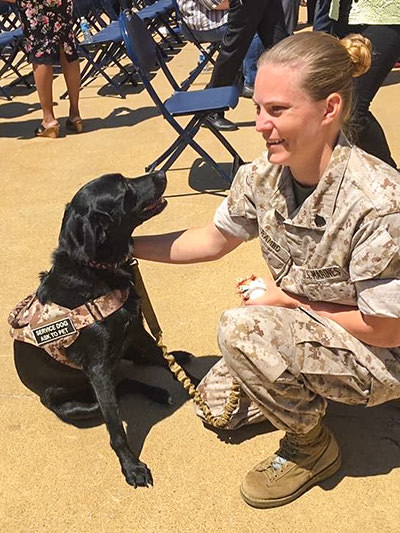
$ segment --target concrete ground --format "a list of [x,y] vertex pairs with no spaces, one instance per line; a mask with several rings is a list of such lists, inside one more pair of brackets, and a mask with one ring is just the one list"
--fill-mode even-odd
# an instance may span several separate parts
[[[5,533],[85,533],[222,532],[237,533],[280,532],[398,532],[400,519],[400,409],[395,403],[369,409],[331,404],[326,421],[335,433],[343,451],[343,466],[338,474],[285,507],[271,510],[255,510],[240,500],[239,483],[246,471],[276,448],[282,433],[264,424],[232,433],[217,434],[205,429],[194,413],[191,401],[167,371],[147,370],[144,377],[150,382],[161,384],[171,391],[176,401],[172,407],[159,406],[135,394],[125,399],[121,407],[131,445],[152,469],[154,488],[136,490],[125,483],[104,426],[81,429],[63,423],[41,405],[39,399],[23,386],[15,373],[6,317],[13,306],[37,285],[39,272],[49,267],[51,251],[55,248],[64,207],[81,184],[102,174],[115,171],[135,177],[175,138],[172,129],[157,113],[148,95],[132,88],[124,101],[103,87],[100,80],[81,92],[81,107],[86,126],[84,135],[64,134],[57,140],[33,138],[33,132],[41,117],[36,93],[20,89],[12,102],[0,101],[0,151],[2,164],[1,227],[2,252],[0,258],[2,276],[0,401],[0,530]],[[200,265],[172,266],[141,262],[141,269],[169,349],[186,349],[197,357],[190,365],[191,372],[201,377],[217,358],[216,325],[223,309],[240,304],[234,288],[237,278],[253,273],[266,275],[257,243],[252,241],[218,262]],[[168,173],[168,208],[159,216],[147,222],[138,233],[164,232],[207,222],[226,193],[221,182],[188,148]],[[400,72],[393,71],[373,102],[373,110],[386,131],[395,158],[400,161],[399,124]],[[237,108],[227,115],[241,126],[238,131],[225,134],[247,162],[263,151],[263,141],[254,130],[254,111],[252,101],[241,99]],[[196,52],[187,44],[171,62],[180,79],[196,59]],[[230,162],[225,151],[216,144],[209,130],[201,130],[199,140],[221,162]],[[65,86],[59,75],[54,84],[57,114],[63,123],[68,103],[58,99]],[[200,76],[197,87],[203,87],[208,74]]]

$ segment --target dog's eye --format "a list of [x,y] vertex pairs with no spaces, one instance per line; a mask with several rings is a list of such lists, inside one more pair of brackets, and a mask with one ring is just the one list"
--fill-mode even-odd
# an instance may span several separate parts
[[129,211],[133,210],[136,204],[136,196],[132,190],[128,189],[125,194],[124,201],[124,209],[125,211]]

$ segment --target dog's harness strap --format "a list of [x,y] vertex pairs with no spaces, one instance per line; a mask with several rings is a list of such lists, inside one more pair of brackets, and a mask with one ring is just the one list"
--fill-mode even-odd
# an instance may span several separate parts
[[106,294],[88,302],[70,311],[70,314],[77,325],[77,329],[81,329],[95,322],[100,322],[121,308],[127,300],[129,293],[129,288],[124,290],[113,290]]
[[72,310],[53,303],[41,304],[34,292],[21,301],[10,314],[8,320],[11,327],[10,334],[15,340],[23,341],[42,348],[51,356],[59,362],[75,368],[82,367],[69,360],[66,354],[66,349],[77,339],[80,330],[96,322],[100,322],[121,308],[129,297],[130,288],[122,290],[113,290]]
[[138,262],[135,260],[132,264],[134,272],[135,288],[138,295],[141,299],[142,309],[144,316],[152,334],[156,338],[158,345],[162,351],[163,357],[167,360],[169,368],[174,375],[202,411],[207,422],[212,426],[218,428],[223,428],[227,426],[239,404],[241,391],[238,383],[234,379],[227,403],[222,414],[218,416],[213,416],[207,403],[203,399],[198,391],[182,367],[177,362],[173,354],[169,353],[166,346],[163,343],[162,332],[143,281],[139,268]]

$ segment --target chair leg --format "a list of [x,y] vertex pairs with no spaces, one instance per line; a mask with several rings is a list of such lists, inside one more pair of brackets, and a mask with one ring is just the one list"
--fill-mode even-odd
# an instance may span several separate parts
[[[166,159],[179,148],[179,146],[182,142],[182,138],[179,136],[167,150],[157,158],[154,162],[145,167],[146,172],[151,172]],[[185,129],[191,131],[194,125],[198,121],[197,117],[193,117],[189,122]],[[177,157],[179,156],[183,149],[179,153]],[[175,160],[171,162],[169,166],[175,161]],[[184,147],[187,145],[185,142]],[[172,123],[171,125],[175,127]]]
[[[179,128],[180,137],[178,139],[178,144],[175,150],[164,164],[161,169],[165,171],[172,166],[172,165],[188,145],[192,147],[203,159],[207,163],[230,185],[232,181],[232,172],[228,176],[221,167],[193,138],[206,118],[207,114],[201,114],[203,115],[193,117],[185,129]],[[231,154],[239,157],[231,145],[223,143],[225,147],[230,146],[231,150],[229,150]],[[234,160],[232,167],[237,165]]]
[[10,100],[11,102],[12,98],[4,88],[0,86],[0,92],[9,102]]
[[208,122],[207,121],[207,126],[223,145],[226,149],[228,151],[229,151],[234,158],[237,157],[239,158],[239,165],[244,164],[243,160],[241,158],[237,152],[234,148],[229,142],[214,125]]

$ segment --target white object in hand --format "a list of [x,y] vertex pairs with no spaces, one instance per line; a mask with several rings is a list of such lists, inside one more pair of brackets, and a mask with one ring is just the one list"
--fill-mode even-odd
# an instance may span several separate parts
[[237,283],[237,290],[244,300],[255,299],[260,297],[265,294],[266,288],[265,283],[263,279],[254,275],[250,276],[241,280]]

